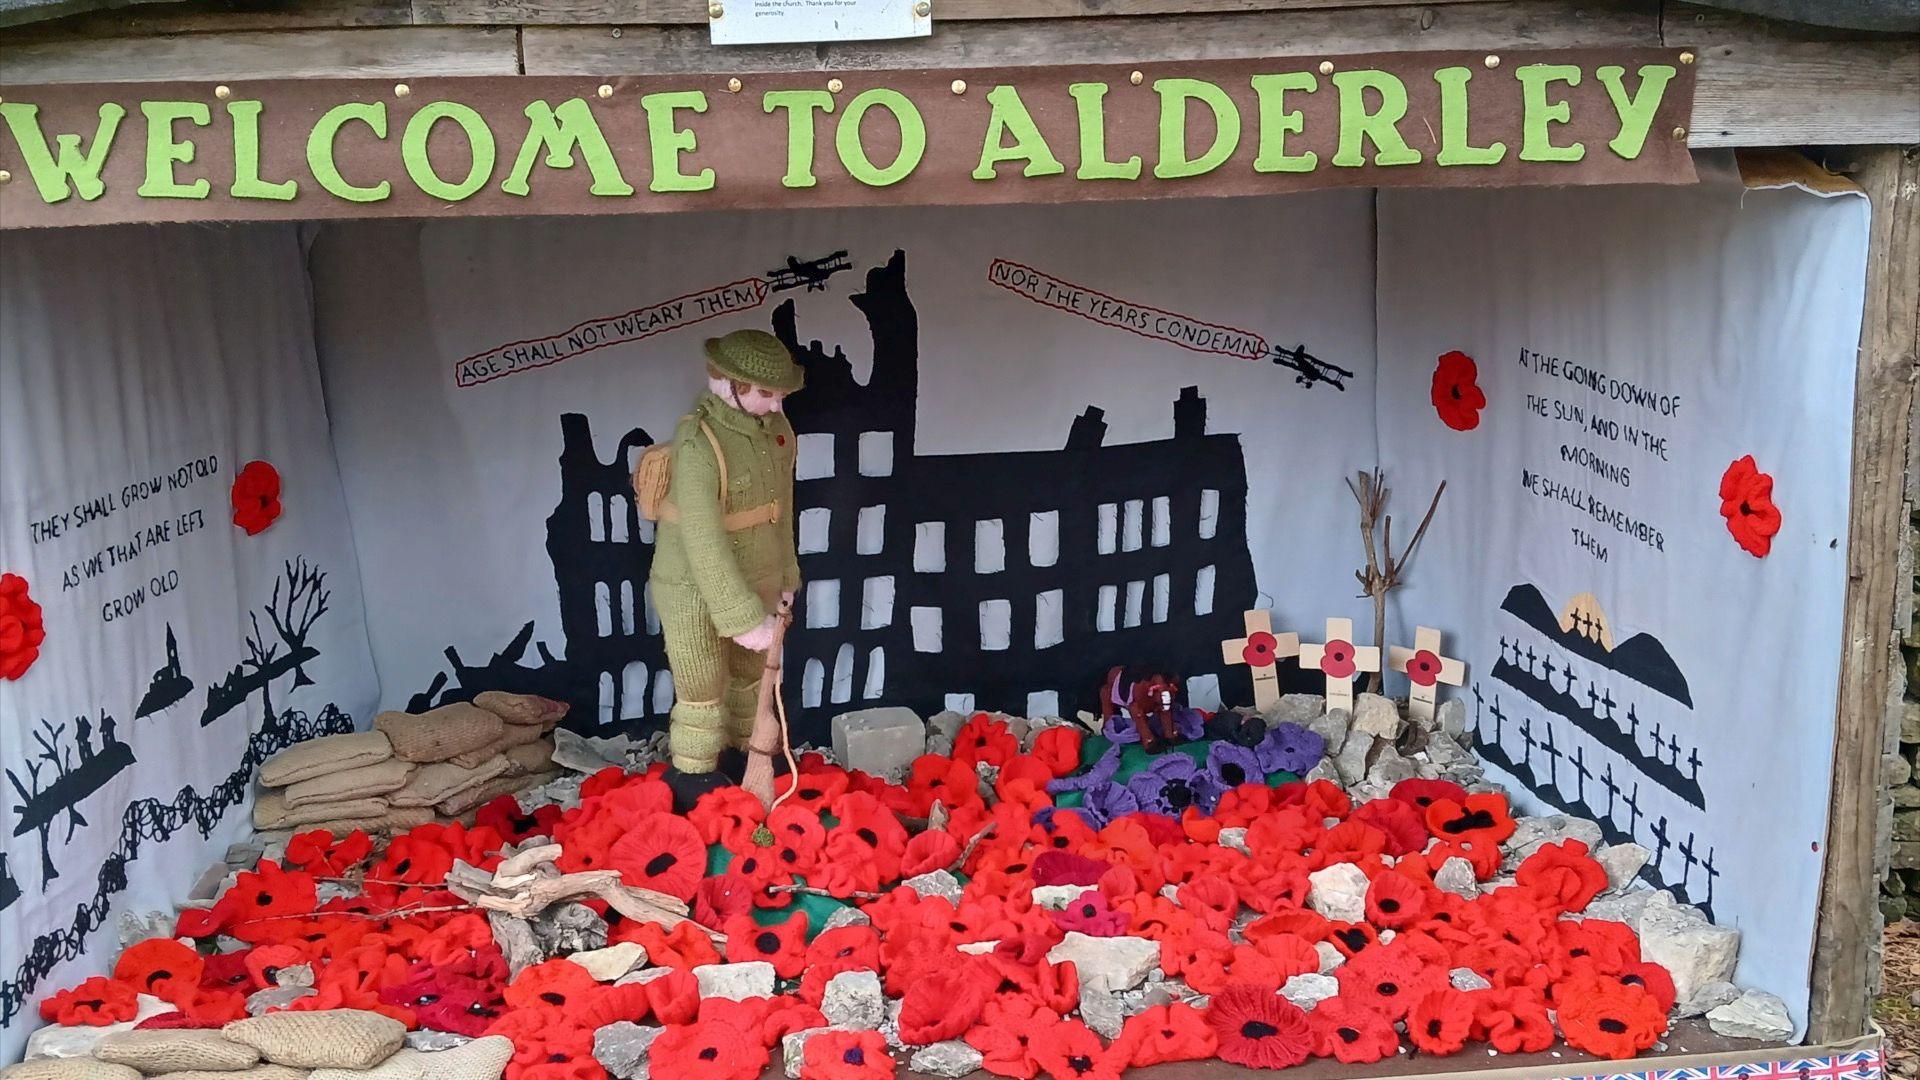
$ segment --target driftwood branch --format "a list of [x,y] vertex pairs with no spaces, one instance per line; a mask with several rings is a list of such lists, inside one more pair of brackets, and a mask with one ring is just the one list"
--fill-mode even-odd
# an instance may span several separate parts
[[[1439,484],[1425,513],[1411,540],[1397,556],[1393,549],[1392,517],[1384,511],[1392,490],[1386,486],[1381,469],[1356,474],[1347,484],[1359,507],[1359,524],[1367,565],[1354,573],[1365,596],[1371,598],[1374,615],[1374,646],[1384,660],[1386,654],[1385,631],[1385,613],[1387,592],[1400,585],[1435,514],[1446,485],[1445,480]],[[1380,692],[1383,672],[1377,670],[1369,674],[1367,688],[1369,692]],[[1375,537],[1376,527],[1381,533],[1381,543],[1376,548]]]

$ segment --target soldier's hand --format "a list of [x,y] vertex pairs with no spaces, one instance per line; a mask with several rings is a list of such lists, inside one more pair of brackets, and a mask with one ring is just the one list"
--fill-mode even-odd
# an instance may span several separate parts
[[771,646],[774,639],[776,623],[774,616],[768,615],[763,620],[761,624],[742,634],[734,636],[732,640],[743,648],[756,652],[766,652]]

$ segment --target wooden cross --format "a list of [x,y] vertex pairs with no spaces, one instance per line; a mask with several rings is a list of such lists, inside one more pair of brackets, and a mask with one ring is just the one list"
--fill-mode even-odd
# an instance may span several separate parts
[[1277,665],[1279,661],[1296,657],[1300,651],[1298,633],[1275,634],[1272,630],[1270,612],[1263,610],[1249,610],[1242,615],[1246,634],[1242,638],[1225,640],[1222,644],[1224,662],[1230,665],[1249,665],[1253,680],[1255,708],[1264,713],[1276,706],[1280,699]]
[[1300,663],[1306,668],[1317,668],[1325,675],[1327,708],[1353,710],[1353,681],[1360,672],[1379,672],[1381,659],[1378,648],[1354,646],[1352,620],[1343,618],[1328,618],[1325,624],[1327,641],[1323,644],[1302,644],[1299,648]]
[[1409,713],[1412,718],[1430,720],[1435,716],[1438,683],[1461,686],[1465,678],[1465,668],[1463,662],[1441,654],[1442,635],[1439,630],[1422,626],[1416,629],[1414,649],[1394,645],[1390,650],[1391,670],[1406,674],[1410,680]]

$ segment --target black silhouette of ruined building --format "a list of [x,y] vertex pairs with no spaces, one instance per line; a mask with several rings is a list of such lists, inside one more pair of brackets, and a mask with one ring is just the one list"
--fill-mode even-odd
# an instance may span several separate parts
[[[1247,474],[1238,436],[1206,433],[1206,401],[1190,386],[1175,400],[1172,438],[1109,444],[1102,410],[1091,407],[1073,421],[1060,450],[922,456],[915,451],[919,334],[900,251],[850,299],[871,328],[873,364],[868,380],[858,381],[843,348],[799,343],[791,300],[774,311],[773,329],[807,370],[807,386],[787,403],[801,445],[796,496],[803,590],[788,643],[785,694],[796,741],[825,742],[829,717],[850,708],[902,704],[926,713],[954,703],[1027,714],[1091,708],[1102,673],[1114,664],[1146,664],[1186,676],[1217,676],[1227,700],[1244,700],[1251,691],[1244,668],[1222,670],[1219,641],[1239,634],[1256,589],[1246,535]],[[532,623],[485,665],[469,665],[448,648],[452,669],[411,702],[416,709],[494,688],[559,697],[573,704],[568,727],[598,732],[657,728],[672,704],[672,687],[645,584],[652,555],[652,526],[638,518],[628,486],[632,465],[651,437],[636,428],[622,439],[609,462],[598,458],[585,415],[562,416],[561,497],[547,523],[566,649],[561,659],[539,644],[537,665],[526,663]]]

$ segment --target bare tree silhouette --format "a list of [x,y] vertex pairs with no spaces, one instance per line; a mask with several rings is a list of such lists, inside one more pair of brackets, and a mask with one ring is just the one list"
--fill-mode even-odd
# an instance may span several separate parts
[[[220,683],[210,688],[200,723],[205,727],[241,704],[256,689],[263,697],[263,731],[281,722],[270,701],[273,680],[290,672],[294,674],[293,690],[314,683],[304,670],[304,664],[320,655],[306,640],[315,622],[329,609],[330,591],[324,587],[326,574],[300,558],[286,563],[282,576],[276,580],[270,600],[261,611],[249,614],[251,630],[244,643],[248,654]],[[259,615],[264,612],[274,633],[270,635],[259,626]]]
[[[35,831],[39,838],[44,883],[59,876],[50,854],[51,829],[63,810],[67,820],[67,832],[62,844],[70,843],[77,829],[88,824],[77,805],[134,761],[131,749],[114,739],[112,720],[101,712],[102,741],[97,750],[91,743],[93,725],[86,716],[76,717],[74,746],[66,743],[67,724],[41,719],[33,737],[40,750],[25,763],[26,782],[10,767],[6,776],[21,799],[16,811],[20,818],[12,835],[19,837]],[[51,775],[43,778],[42,770],[50,765]]]

